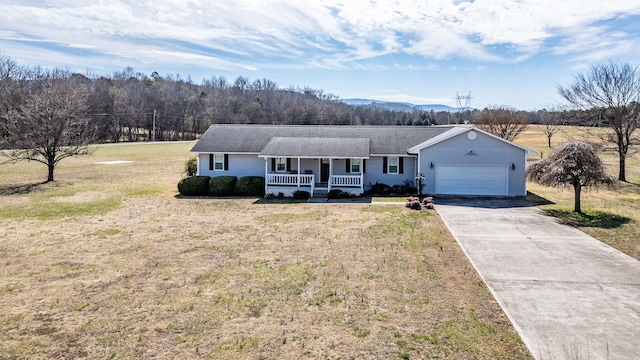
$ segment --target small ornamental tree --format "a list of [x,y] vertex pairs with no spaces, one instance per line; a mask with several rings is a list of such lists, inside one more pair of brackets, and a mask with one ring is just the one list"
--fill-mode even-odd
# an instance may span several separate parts
[[565,144],[556,148],[549,157],[532,163],[527,167],[526,174],[527,179],[542,185],[557,187],[569,186],[573,186],[574,192],[574,212],[581,213],[580,197],[582,188],[597,187],[604,184],[609,185],[613,184],[614,180],[607,172],[600,158],[597,156],[595,147],[589,143],[578,141],[573,141]]

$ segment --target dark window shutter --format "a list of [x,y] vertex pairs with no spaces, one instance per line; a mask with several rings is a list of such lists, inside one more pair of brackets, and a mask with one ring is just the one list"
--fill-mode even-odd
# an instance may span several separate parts
[[350,163],[350,159],[346,159],[346,173],[350,173],[351,172],[350,165],[351,165]]
[[276,158],[271,158],[271,170],[272,172],[275,171],[276,165]]
[[229,170],[229,156],[228,154],[224,154],[224,169],[225,171]]
[[214,170],[214,156],[213,154],[209,154],[209,170]]
[[388,161],[387,157],[383,157],[383,173],[385,174],[387,173]]
[[286,167],[285,171],[290,171],[291,167],[291,158],[286,158]]
[[403,159],[404,159],[403,157],[399,157],[399,174],[403,174],[404,167],[403,164]]
[[363,159],[362,162],[362,173],[365,173],[366,171],[366,159]]

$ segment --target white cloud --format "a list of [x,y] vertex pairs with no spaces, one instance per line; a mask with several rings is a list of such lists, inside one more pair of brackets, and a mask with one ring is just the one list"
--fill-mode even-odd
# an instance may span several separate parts
[[[612,21],[640,14],[640,0],[606,2],[590,0],[524,0],[520,1],[502,0],[453,1],[447,0],[383,0],[375,1],[321,0],[300,2],[295,0],[241,0],[230,2],[208,2],[196,0],[156,0],[152,2],[139,2],[131,0],[106,0],[99,2],[56,0],[45,6],[14,1],[4,5],[0,17],[0,40],[29,39],[79,49],[89,49],[122,59],[144,62],[152,61],[168,63],[186,61],[194,66],[251,69],[288,66],[334,68],[366,66],[361,61],[397,54],[405,54],[431,59],[465,58],[487,62],[519,62],[541,53],[560,55],[573,54],[577,60],[597,59],[608,52],[610,56],[639,47],[638,34],[612,31],[609,27],[597,25],[602,20]],[[173,55],[151,60],[149,54],[155,51]]]

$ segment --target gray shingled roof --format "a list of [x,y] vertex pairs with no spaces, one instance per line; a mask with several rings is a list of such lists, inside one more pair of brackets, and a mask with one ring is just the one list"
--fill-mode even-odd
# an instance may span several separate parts
[[[191,150],[191,152],[216,153],[250,153],[261,154],[269,142],[276,138],[319,138],[330,139],[334,147],[340,138],[345,141],[345,148],[352,139],[369,139],[369,155],[406,155],[408,149],[453,128],[449,126],[414,127],[410,126],[372,126],[300,125],[295,126],[273,125],[211,125]],[[289,146],[295,144],[289,140]]]
[[353,158],[355,157],[368,158],[370,149],[370,138],[320,138],[316,137],[312,138],[300,137],[295,138],[287,137],[273,137],[259,155],[265,157],[320,157],[345,158]]

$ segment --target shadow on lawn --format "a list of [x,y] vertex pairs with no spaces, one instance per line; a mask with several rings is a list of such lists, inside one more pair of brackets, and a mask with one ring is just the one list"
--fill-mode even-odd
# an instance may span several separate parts
[[578,213],[568,210],[558,210],[550,209],[544,211],[549,215],[557,218],[561,222],[576,227],[590,227],[608,229],[616,228],[633,221],[631,218],[601,211],[590,211],[583,213]]
[[545,205],[550,205],[555,204],[555,203],[547,199],[529,191],[527,191],[527,194],[525,200],[534,206]]
[[34,192],[43,190],[43,186],[49,182],[45,182],[41,182],[25,184],[15,185],[0,185],[0,195],[21,195],[28,194]]

